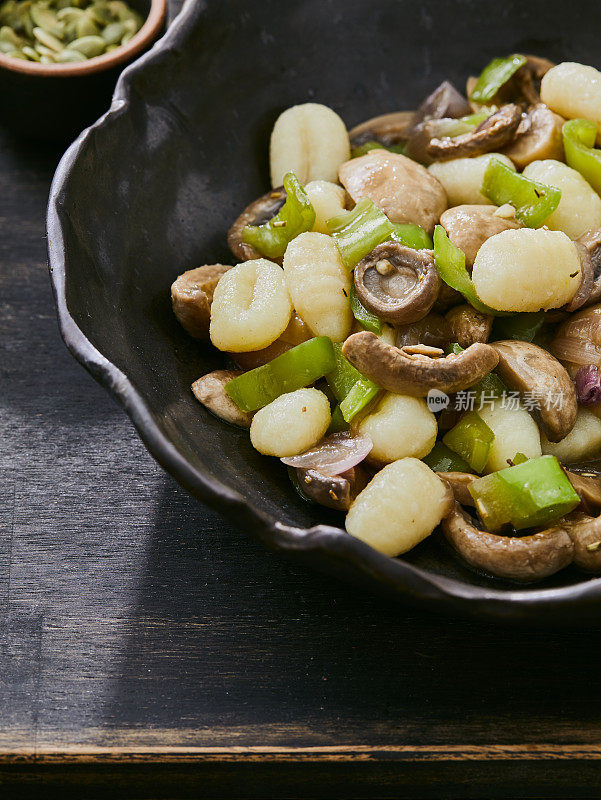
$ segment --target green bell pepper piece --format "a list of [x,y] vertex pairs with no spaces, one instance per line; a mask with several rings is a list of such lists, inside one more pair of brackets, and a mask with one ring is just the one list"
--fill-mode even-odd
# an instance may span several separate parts
[[355,288],[354,283],[351,283],[350,300],[351,309],[354,317],[361,325],[364,329],[374,333],[379,336],[382,332],[382,321],[374,314],[363,306],[357,295]]
[[394,229],[391,235],[390,239],[403,245],[417,250],[422,249],[432,249],[433,245],[432,239],[426,231],[418,225],[409,223],[393,223]]
[[494,203],[499,206],[510,203],[516,208],[516,217],[528,227],[539,228],[545,221],[558,207],[561,197],[561,191],[555,187],[550,186],[531,180],[516,172],[495,158],[491,158],[485,172],[481,192]]
[[338,403],[343,400],[357,382],[365,378],[346,358],[342,353],[342,343],[333,343],[335,362],[334,367],[325,377]]
[[345,212],[327,221],[328,230],[335,240],[341,254],[343,262],[350,271],[369,253],[379,244],[389,238],[394,229],[393,225],[383,213],[369,198],[362,198],[352,211]]
[[351,158],[355,158],[360,157],[375,149],[383,149],[395,153],[405,155],[406,143],[404,142],[398,144],[386,146],[377,141],[369,141],[351,149]]
[[381,390],[379,386],[367,378],[363,378],[357,381],[344,399],[340,402],[340,410],[345,421],[349,422],[373,400]]
[[528,461],[528,457],[523,454],[524,453],[519,452],[514,456],[513,461],[514,466],[517,465],[524,463]]
[[438,441],[428,455],[422,459],[434,472],[462,472],[471,473],[472,471],[469,464],[460,456],[447,447],[443,442]]
[[521,341],[532,342],[539,332],[545,322],[545,312],[541,311],[537,312],[529,312],[519,313],[514,315],[496,319],[494,323],[493,334],[495,339],[512,339]]
[[340,408],[340,404],[337,404],[332,413],[330,424],[328,429],[328,433],[335,433],[347,430],[349,429],[349,424],[345,421]]
[[572,119],[564,124],[562,130],[565,155],[568,165],[579,172],[595,190],[599,194],[601,194],[601,150],[594,147],[597,136],[597,127],[594,122],[586,119]]
[[448,285],[460,292],[473,307],[486,314],[497,314],[502,313],[490,308],[478,298],[470,276],[465,265],[465,253],[451,242],[443,226],[437,225],[435,229],[433,242],[435,262],[438,272],[442,280]]
[[226,394],[245,412],[255,411],[267,405],[281,395],[310,385],[334,369],[335,363],[335,354],[331,339],[321,335],[298,345],[264,365],[249,371],[228,382],[225,387]]
[[491,447],[495,437],[493,432],[489,427],[475,411],[468,411],[454,427],[443,436],[443,443],[467,462],[472,470],[479,473],[483,471],[487,463]]
[[518,54],[514,54],[504,58],[495,58],[484,68],[469,98],[478,103],[485,104],[491,101],[495,96],[501,87],[525,64],[527,60],[524,56]]
[[500,470],[475,481],[468,487],[479,513],[488,530],[495,533],[509,523],[517,530],[538,526],[544,526],[572,511],[579,504],[580,499],[557,460],[554,456],[546,455]]
[[241,237],[243,242],[252,246],[264,256],[271,259],[283,256],[287,246],[296,236],[303,232],[312,230],[315,220],[315,211],[306,193],[294,173],[290,172],[284,176],[283,183],[286,193],[286,202],[275,216],[264,224],[257,226],[247,226],[242,230]]

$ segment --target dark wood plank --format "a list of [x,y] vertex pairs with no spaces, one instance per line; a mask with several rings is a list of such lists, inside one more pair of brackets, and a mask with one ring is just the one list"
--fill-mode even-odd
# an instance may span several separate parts
[[45,796],[101,797],[108,787],[114,797],[272,796],[418,797],[587,796],[597,793],[601,747],[601,710],[596,663],[600,626],[574,631],[510,630],[469,621],[444,619],[385,601],[302,569],[262,548],[188,496],[150,459],[122,412],[68,355],[58,335],[45,261],[44,210],[50,179],[61,152],[56,147],[19,143],[0,133],[0,789],[17,797],[42,786]]

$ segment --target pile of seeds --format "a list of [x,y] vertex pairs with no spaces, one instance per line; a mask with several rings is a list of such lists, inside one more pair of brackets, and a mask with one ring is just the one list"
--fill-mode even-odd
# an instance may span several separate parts
[[20,59],[48,64],[84,61],[111,51],[128,42],[137,32],[143,24],[143,18],[123,0],[7,0],[0,4],[0,53]]

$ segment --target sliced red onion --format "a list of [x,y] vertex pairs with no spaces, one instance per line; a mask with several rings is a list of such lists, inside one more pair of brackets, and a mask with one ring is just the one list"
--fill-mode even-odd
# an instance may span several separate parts
[[366,435],[347,432],[339,432],[322,439],[315,447],[299,455],[280,459],[285,464],[292,467],[306,469],[315,469],[326,475],[335,476],[348,470],[355,466],[365,459],[373,447],[372,440]]
[[575,380],[578,402],[584,406],[592,406],[601,403],[601,378],[598,367],[594,365],[587,365],[579,368],[576,374]]

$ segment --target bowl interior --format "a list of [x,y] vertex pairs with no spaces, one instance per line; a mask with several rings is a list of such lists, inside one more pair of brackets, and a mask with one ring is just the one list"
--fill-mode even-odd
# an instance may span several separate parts
[[[249,6],[245,0],[190,5],[162,48],[129,70],[117,91],[130,100],[91,131],[68,159],[57,202],[65,245],[66,302],[72,318],[94,346],[129,378],[159,429],[190,467],[242,494],[250,504],[283,523],[304,528],[320,523],[343,525],[342,515],[302,503],[292,490],[284,468],[275,460],[262,457],[251,448],[247,434],[214,418],[195,401],[189,389],[192,380],[224,363],[216,351],[187,337],[170,310],[169,286],[179,273],[202,263],[231,262],[226,243],[227,229],[243,207],[268,188],[267,152],[270,128],[282,109],[305,100],[322,102],[337,110],[349,127],[373,115],[413,107],[444,78],[460,87],[493,56],[518,51],[540,54],[555,60],[575,60],[601,66],[598,44],[601,4],[583,1],[576,15],[561,2],[498,3],[491,0],[417,3],[404,0],[381,0],[377,3],[310,0],[291,5],[269,0]],[[511,592],[516,588],[471,572],[434,536],[409,554],[405,560],[435,575],[454,578],[468,585]],[[569,585],[591,580],[575,570],[567,570],[524,592]]]

